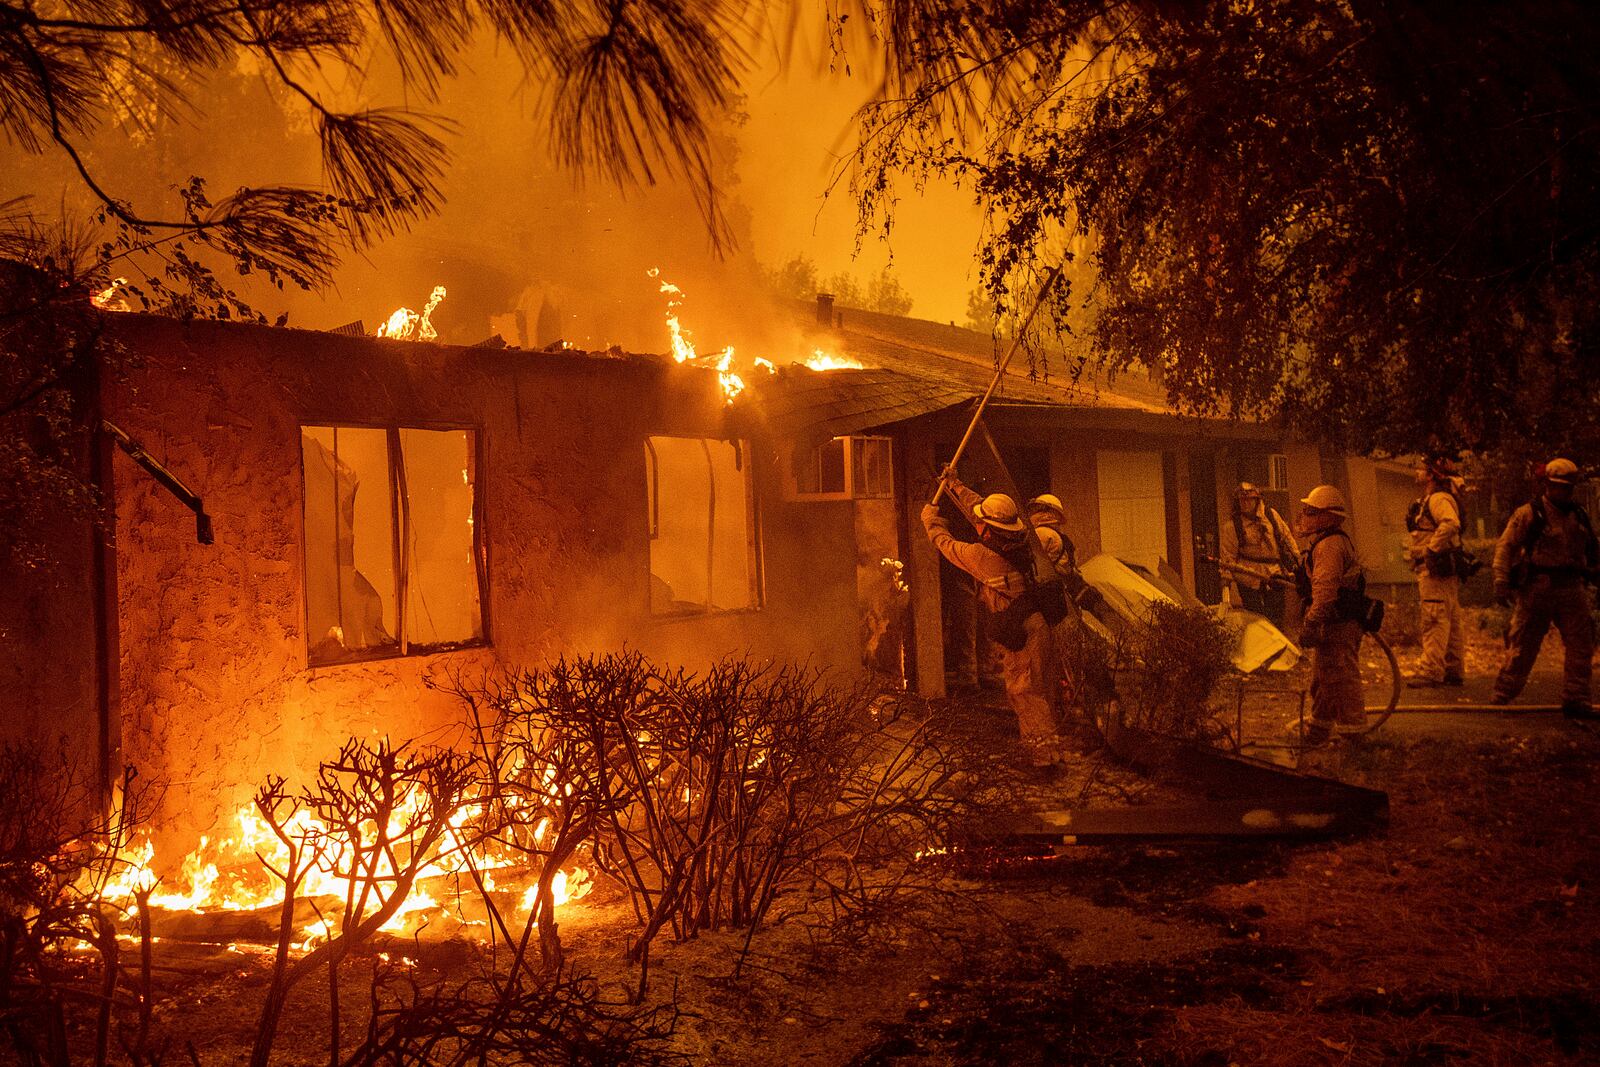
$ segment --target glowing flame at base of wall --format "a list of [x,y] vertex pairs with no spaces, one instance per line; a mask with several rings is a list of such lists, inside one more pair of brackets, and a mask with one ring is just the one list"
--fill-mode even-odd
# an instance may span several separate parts
[[[279,909],[283,901],[283,885],[263,864],[286,870],[290,852],[253,804],[237,810],[234,833],[215,841],[205,837],[168,878],[158,880],[155,871],[155,848],[147,834],[138,835],[122,852],[119,871],[103,890],[103,899],[132,915],[139,894],[149,892],[149,906],[166,911],[199,914]],[[485,891],[504,893],[519,901],[525,919],[535,903],[540,870],[526,857],[492,841],[467,843],[459,832],[483,810],[470,804],[457,813],[432,856],[424,857],[409,893],[381,929],[392,934],[410,933],[433,923],[451,930],[485,925],[481,920],[461,918],[458,906],[439,897],[471,898],[475,893],[473,874],[482,880]],[[335,840],[326,827],[302,808],[289,819],[285,829],[289,837],[309,850],[318,841],[325,847],[296,890],[297,900],[322,900],[323,918],[297,930],[296,950],[305,951],[337,934],[341,920],[337,903],[346,899],[350,858],[341,850],[326,846]],[[558,908],[584,897],[594,887],[589,871],[579,867],[556,872],[552,880],[552,900]],[[397,809],[387,830],[392,840],[405,841],[405,824],[419,815],[422,802],[419,797]],[[395,874],[392,864],[382,861],[368,872],[379,888],[379,901],[368,906],[367,915],[376,911]],[[548,827],[540,825],[533,836],[537,845]]]

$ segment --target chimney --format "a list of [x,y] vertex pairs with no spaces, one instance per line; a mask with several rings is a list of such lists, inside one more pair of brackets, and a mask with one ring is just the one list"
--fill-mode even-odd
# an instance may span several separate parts
[[833,306],[834,302],[834,294],[824,293],[817,293],[817,302],[816,320],[818,324],[831,328],[834,324]]

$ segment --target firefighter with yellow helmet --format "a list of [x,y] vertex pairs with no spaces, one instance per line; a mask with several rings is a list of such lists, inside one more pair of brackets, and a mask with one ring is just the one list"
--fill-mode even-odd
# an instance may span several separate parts
[[1300,552],[1290,528],[1276,510],[1265,504],[1260,489],[1252,482],[1241,482],[1235,492],[1235,505],[1230,521],[1221,525],[1219,554],[1242,608],[1264,616],[1276,626],[1282,628],[1285,622],[1285,589],[1273,580],[1293,574],[1300,565]]
[[1344,496],[1335,485],[1318,485],[1301,502],[1300,534],[1308,540],[1299,575],[1300,595],[1307,604],[1300,643],[1313,649],[1311,692],[1312,716],[1305,740],[1313,745],[1330,740],[1334,734],[1363,733],[1366,723],[1359,664],[1362,606],[1365,599],[1364,572],[1353,542],[1343,527],[1348,515]]
[[1496,599],[1513,602],[1504,663],[1496,680],[1492,701],[1504,705],[1521,693],[1549,628],[1554,624],[1564,645],[1563,715],[1590,721],[1597,717],[1591,702],[1591,663],[1595,646],[1593,606],[1588,587],[1600,573],[1600,550],[1588,514],[1573,498],[1580,473],[1575,463],[1560,457],[1549,460],[1540,470],[1541,493],[1514,511],[1498,542],[1493,561]]
[[1053,767],[1060,758],[1059,673],[1050,626],[1035,594],[1035,564],[1026,525],[1014,500],[1005,494],[978,495],[947,470],[945,477],[949,494],[974,523],[980,540],[973,542],[956,539],[936,505],[925,506],[920,517],[931,543],[950,563],[976,579],[978,598],[988,612],[990,636],[1000,645],[1002,673],[1008,700],[1018,720],[1019,731],[1037,767]]

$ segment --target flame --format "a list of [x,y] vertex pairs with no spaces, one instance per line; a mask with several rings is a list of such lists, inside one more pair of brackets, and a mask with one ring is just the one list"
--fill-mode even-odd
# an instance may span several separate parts
[[[122,849],[115,873],[103,891],[104,900],[130,911],[140,894],[149,893],[149,904],[164,910],[202,914],[219,911],[251,911],[282,906],[284,885],[266,871],[265,863],[282,872],[290,860],[289,849],[252,803],[237,809],[231,832],[214,840],[207,837],[172,871],[170,884],[155,876],[155,845],[143,832]],[[459,925],[482,925],[459,917],[434,893],[438,880],[458,883],[476,872],[487,890],[514,892],[525,884],[535,893],[539,871],[523,856],[495,842],[470,840],[464,831],[485,811],[482,804],[470,803],[453,813],[439,844],[418,868],[411,890],[380,929],[392,933],[413,932],[434,921],[453,916]],[[293,947],[302,953],[336,935],[342,922],[337,902],[345,900],[353,859],[344,843],[307,810],[299,809],[285,822],[284,833],[302,848],[303,876],[296,898],[324,901],[319,919],[299,929]],[[425,813],[425,800],[418,790],[396,807],[385,830],[403,864],[408,831]],[[557,907],[584,897],[593,886],[588,870],[558,870],[552,882]],[[387,855],[374,863],[369,855],[360,864],[380,887],[392,886],[397,871]],[[547,820],[535,829],[535,843],[543,838],[549,824]],[[362,827],[369,839],[376,836],[376,825]]]
[[435,340],[438,335],[431,322],[431,315],[446,296],[446,287],[439,285],[434,287],[421,314],[407,307],[401,307],[395,310],[386,322],[378,328],[375,336],[394,339],[426,341]]
[[[678,312],[685,295],[679,286],[664,280],[659,282],[658,292],[667,296],[666,324],[668,330],[670,350],[675,362],[682,364],[687,363],[715,370],[725,398],[730,403],[747,389],[743,376],[735,369],[735,349],[730,346],[704,357],[700,356],[690,338],[690,333],[682,325]],[[759,357],[753,361],[753,366],[774,373],[777,367],[769,360]],[[659,268],[651,268],[646,273],[652,280],[659,277]]]
[[129,283],[128,278],[120,276],[112,280],[109,286],[90,297],[91,304],[101,310],[116,312],[129,312],[133,309],[121,292]]
[[811,370],[821,372],[845,369],[865,369],[864,364],[851,358],[836,356],[819,348],[815,348],[812,357],[804,361],[804,366]]

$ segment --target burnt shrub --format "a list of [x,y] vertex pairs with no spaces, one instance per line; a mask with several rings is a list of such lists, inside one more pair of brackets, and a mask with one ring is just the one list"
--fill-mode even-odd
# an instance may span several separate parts
[[1208,740],[1216,733],[1212,699],[1221,681],[1231,673],[1235,637],[1221,621],[1205,609],[1153,599],[1140,622],[1103,633],[1084,625],[1058,628],[1057,648],[1067,686],[1089,722],[1104,732],[1114,722],[1185,740]]
[[[107,809],[96,791],[64,755],[37,744],[13,744],[0,748],[0,1029],[21,1063],[65,1064],[79,1060],[88,1050],[94,1062],[104,1063],[110,1047],[119,965],[118,923],[121,918],[113,886],[127,874],[130,837],[137,822],[132,773],[124,775],[121,792],[123,803]],[[92,1050],[74,1049],[69,1044],[69,1020],[93,1004]],[[148,1015],[136,1041],[143,1042]]]
[[[629,953],[640,965],[640,995],[648,982],[649,945],[664,930],[681,940],[713,928],[760,926],[780,897],[792,896],[800,911],[816,904],[842,915],[906,888],[906,873],[919,852],[946,840],[951,826],[978,803],[976,777],[965,772],[956,742],[944,739],[926,708],[906,698],[873,698],[867,689],[828,685],[819,671],[729,658],[698,674],[653,664],[635,651],[561,660],[537,670],[517,670],[457,692],[467,702],[498,780],[493,790],[515,799],[527,825],[543,827],[537,844],[526,834],[523,847],[559,851],[544,857],[549,871],[574,855],[585,857],[628,894],[639,922]],[[559,959],[559,942],[546,933],[547,959]]]

